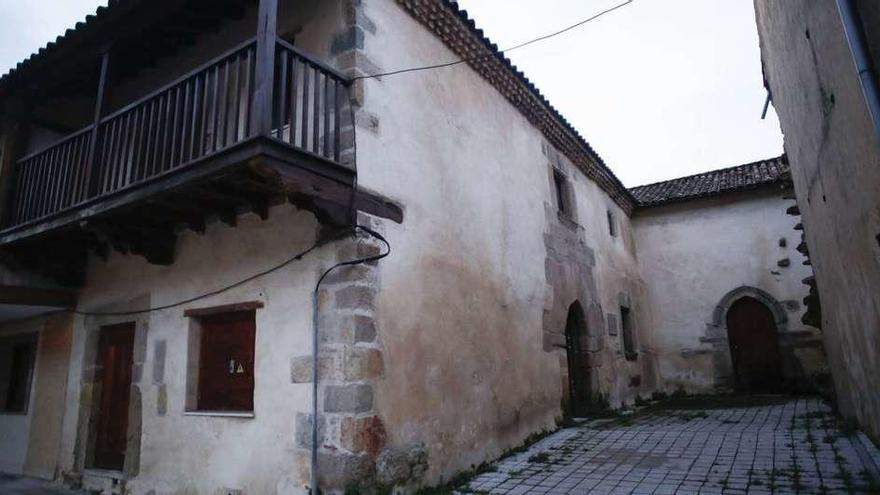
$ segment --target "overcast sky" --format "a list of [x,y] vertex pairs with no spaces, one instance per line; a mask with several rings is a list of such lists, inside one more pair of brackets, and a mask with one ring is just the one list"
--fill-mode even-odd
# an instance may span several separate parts
[[[511,59],[586,138],[628,187],[781,155],[782,139],[773,110],[764,121],[759,119],[765,97],[752,0],[636,0],[629,5],[567,34],[509,53]],[[503,48],[552,32],[616,4],[622,0],[458,0],[490,38]],[[4,72],[105,2],[93,0],[0,0],[0,72]]]

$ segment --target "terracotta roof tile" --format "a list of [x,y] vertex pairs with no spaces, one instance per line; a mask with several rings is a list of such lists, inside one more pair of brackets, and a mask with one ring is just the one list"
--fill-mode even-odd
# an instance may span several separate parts
[[783,155],[779,157],[727,168],[705,172],[698,174],[631,188],[629,190],[638,203],[638,207],[647,207],[719,195],[731,192],[753,189],[769,185],[782,183],[788,179],[789,168],[787,158]]

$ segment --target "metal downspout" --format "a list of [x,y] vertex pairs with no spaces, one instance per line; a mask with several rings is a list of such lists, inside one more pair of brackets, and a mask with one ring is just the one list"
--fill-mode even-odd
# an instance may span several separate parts
[[837,5],[852,57],[857,70],[865,101],[873,124],[875,137],[880,141],[880,90],[878,86],[876,74],[867,48],[867,44],[859,15],[854,4],[854,0],[836,0]]

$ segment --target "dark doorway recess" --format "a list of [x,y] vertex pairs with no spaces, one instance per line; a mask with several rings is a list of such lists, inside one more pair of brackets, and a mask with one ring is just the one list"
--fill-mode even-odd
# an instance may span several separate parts
[[569,414],[573,416],[583,416],[587,414],[590,404],[591,395],[590,384],[590,372],[588,358],[585,347],[583,343],[587,334],[586,323],[584,313],[580,303],[576,301],[569,308],[565,330],[569,384]]
[[729,342],[737,389],[744,392],[755,392],[760,393],[782,391],[782,376],[776,323],[773,315],[769,308],[759,301],[750,297],[743,297],[735,302],[729,309],[726,316]]
[[94,467],[105,469],[122,470],[124,463],[127,446],[129,403],[132,378],[132,370],[135,324],[132,322],[102,327],[100,331],[98,354],[101,384],[95,429]]

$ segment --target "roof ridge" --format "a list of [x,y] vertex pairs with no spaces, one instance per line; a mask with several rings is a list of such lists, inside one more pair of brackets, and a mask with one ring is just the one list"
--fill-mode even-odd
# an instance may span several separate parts
[[787,157],[784,153],[776,157],[763,159],[743,164],[731,166],[700,172],[693,174],[639,185],[630,187],[627,189],[631,191],[652,186],[656,186],[670,182],[674,182],[697,177],[729,171],[734,169],[747,167],[769,162],[782,162]]
[[639,208],[656,206],[693,199],[710,197],[733,192],[759,188],[781,183],[786,180],[787,166],[787,158],[785,154],[776,157],[764,159],[738,165],[698,173],[691,175],[634,187],[629,190],[636,200]]

